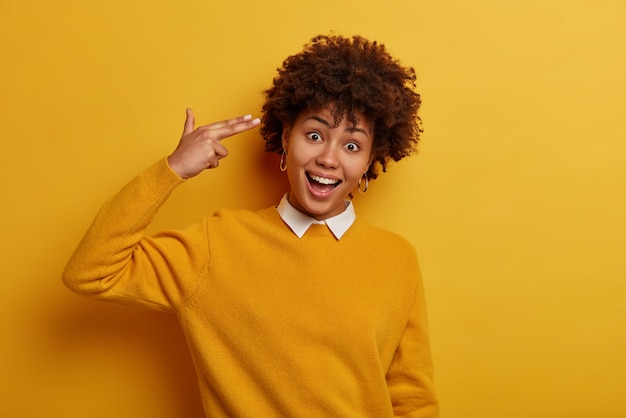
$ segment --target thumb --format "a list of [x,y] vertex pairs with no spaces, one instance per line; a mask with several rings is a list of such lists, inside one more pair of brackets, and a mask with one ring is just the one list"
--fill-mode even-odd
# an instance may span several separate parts
[[186,117],[184,126],[183,135],[189,134],[190,133],[194,131],[195,125],[195,119],[193,111],[189,108],[187,108],[186,111]]

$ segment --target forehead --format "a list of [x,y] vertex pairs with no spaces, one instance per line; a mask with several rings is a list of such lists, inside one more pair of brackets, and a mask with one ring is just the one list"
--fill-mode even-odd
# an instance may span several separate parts
[[332,108],[316,108],[314,109],[306,109],[300,112],[296,119],[296,123],[303,123],[310,120],[316,121],[334,129],[339,127],[356,128],[371,133],[373,127],[370,119],[361,112],[357,111],[354,112],[355,121],[351,121],[347,112],[339,115],[333,115]]

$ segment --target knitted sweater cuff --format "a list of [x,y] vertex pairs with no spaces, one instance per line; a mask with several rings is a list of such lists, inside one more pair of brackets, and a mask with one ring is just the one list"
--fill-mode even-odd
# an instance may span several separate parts
[[167,158],[162,158],[147,169],[142,174],[146,182],[157,196],[168,196],[176,187],[185,182],[185,180],[178,176],[170,167],[167,161]]

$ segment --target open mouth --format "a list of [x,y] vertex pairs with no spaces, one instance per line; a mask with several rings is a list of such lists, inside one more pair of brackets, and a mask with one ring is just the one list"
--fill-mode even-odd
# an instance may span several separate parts
[[323,177],[318,176],[307,172],[306,175],[309,183],[312,189],[318,192],[328,192],[332,190],[338,186],[341,182],[340,180]]

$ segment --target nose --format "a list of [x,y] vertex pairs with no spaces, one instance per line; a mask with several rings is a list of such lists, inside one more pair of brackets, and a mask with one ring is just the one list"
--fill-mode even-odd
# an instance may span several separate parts
[[316,158],[316,163],[321,166],[327,168],[336,168],[339,164],[338,153],[339,151],[331,144],[325,144],[320,150],[320,151]]

